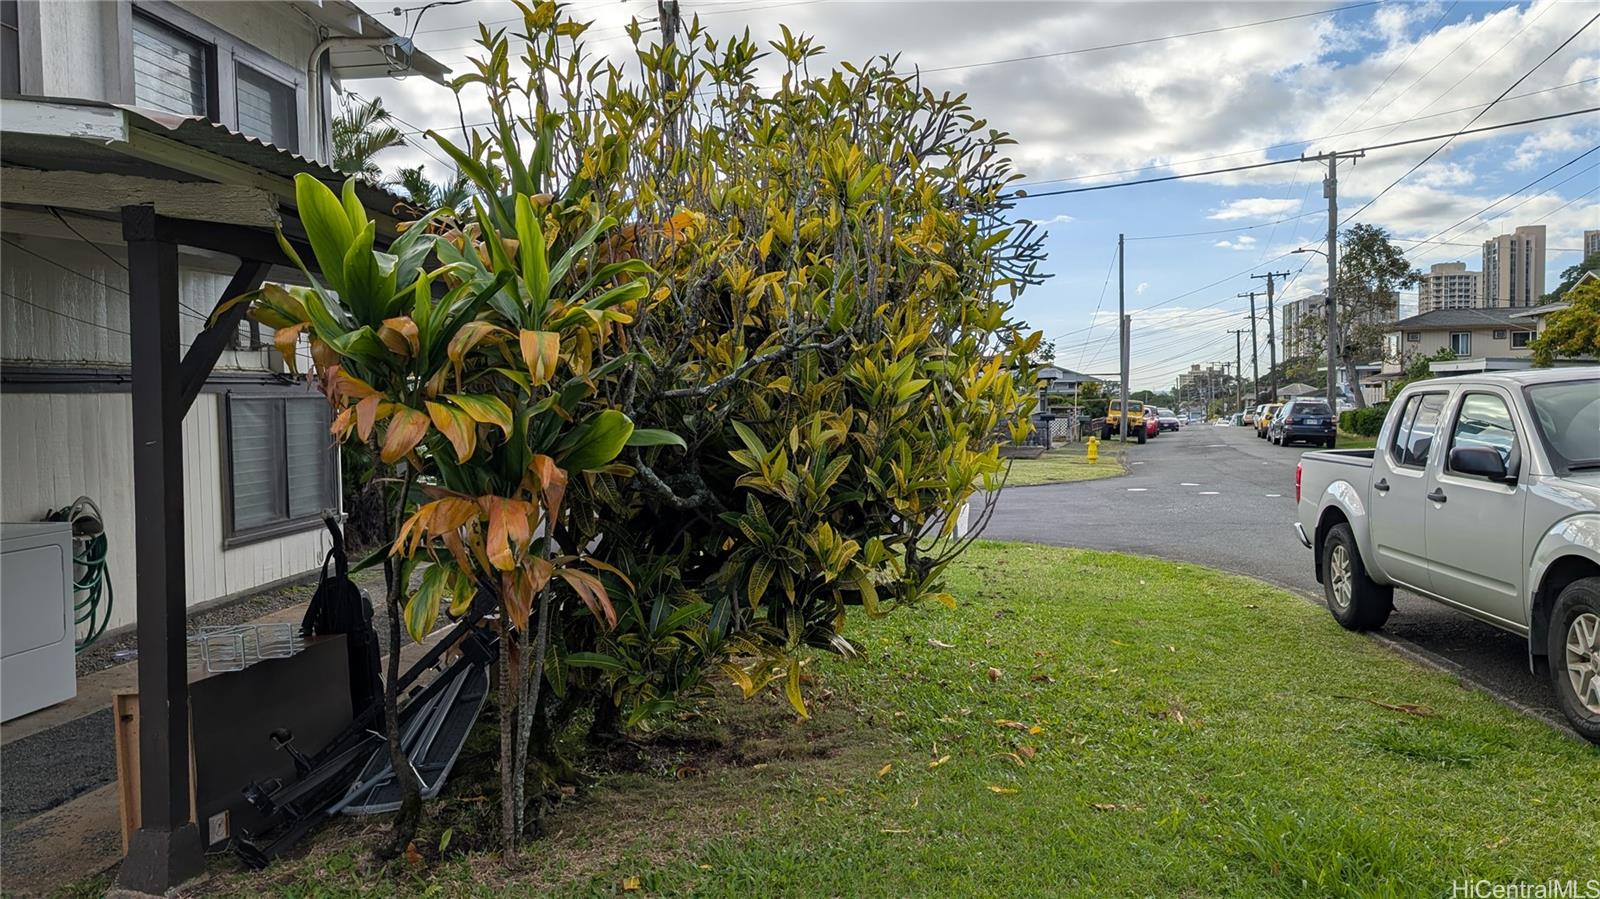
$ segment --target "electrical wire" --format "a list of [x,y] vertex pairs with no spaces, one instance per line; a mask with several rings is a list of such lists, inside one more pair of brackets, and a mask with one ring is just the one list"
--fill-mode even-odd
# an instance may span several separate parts
[[[1184,173],[1153,178],[1034,193],[1017,192],[1017,199],[1033,199],[1157,183],[1258,169],[1281,165],[1305,162],[1315,158],[1294,157],[1190,173]],[[1373,152],[1379,150],[1444,139],[1451,140],[1465,134],[1476,134],[1596,112],[1600,112],[1600,107],[1589,107],[1581,109],[1472,129],[1464,129],[1451,133],[1444,133],[1344,150],[1340,153]]]
[[1182,33],[1039,54],[944,66],[921,68],[922,73],[953,71],[1053,58],[1144,45],[1253,27],[1298,19],[1324,16],[1355,9],[1379,5],[1378,1],[1355,3],[1314,12],[1303,13]]
[[[1104,298],[1108,288],[1110,275],[1114,269],[1120,248],[1114,248],[1112,254],[1095,310],[1091,318],[1090,330],[1092,330],[1103,305]],[[1083,353],[1080,353],[1079,365],[1081,369],[1083,362]],[[1084,352],[1087,351],[1087,337],[1084,344]]]
[[1474,124],[1496,104],[1552,58],[1569,45],[1600,18],[1598,12],[1530,69],[1518,78],[1493,101],[1481,110],[1461,129],[1446,139],[1444,143],[1437,147],[1356,210],[1343,218],[1339,225],[1347,223],[1374,204],[1379,199],[1449,146],[1461,134],[1473,132],[1468,130]]
[[[1532,187],[1555,174],[1575,164],[1590,155],[1600,150],[1600,145],[1596,145],[1552,170],[1546,172],[1524,185],[1502,196],[1481,209],[1467,216],[1423,240],[1409,241],[1413,246],[1425,243],[1443,243],[1439,239],[1466,222],[1479,218],[1496,206]],[[1573,179],[1569,178],[1503,211],[1500,215],[1504,215],[1530,200]],[[1579,172],[1574,177],[1593,170],[1594,166]],[[1481,224],[1487,224],[1492,218]]]

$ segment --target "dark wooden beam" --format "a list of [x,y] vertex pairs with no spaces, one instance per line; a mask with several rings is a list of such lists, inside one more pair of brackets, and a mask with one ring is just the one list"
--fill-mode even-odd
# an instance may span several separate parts
[[[199,394],[222,352],[229,344],[248,308],[248,303],[239,303],[224,312],[198,334],[183,357],[179,367],[181,386],[181,408],[186,412]],[[240,295],[259,288],[270,267],[267,262],[254,259],[244,259],[216,304],[216,308]]]
[[177,244],[163,233],[153,206],[123,207],[124,236],[127,242],[130,315],[137,633],[139,651],[140,829],[133,835],[117,880],[121,888],[159,896],[201,871],[203,861],[202,846],[196,825],[190,821],[189,704],[187,675],[182,422],[184,413],[179,370],[179,273]]

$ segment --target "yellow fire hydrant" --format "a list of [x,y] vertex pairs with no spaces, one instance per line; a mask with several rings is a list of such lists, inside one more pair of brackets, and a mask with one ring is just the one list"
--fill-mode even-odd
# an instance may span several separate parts
[[1087,441],[1086,460],[1089,464],[1093,464],[1097,463],[1099,450],[1099,438],[1094,436],[1090,436]]

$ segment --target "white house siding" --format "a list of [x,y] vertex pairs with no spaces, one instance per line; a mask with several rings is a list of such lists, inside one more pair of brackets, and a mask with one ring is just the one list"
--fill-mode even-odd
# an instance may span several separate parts
[[[0,395],[0,459],[0,519],[11,521],[37,520],[49,509],[65,506],[82,494],[95,500],[105,516],[115,600],[110,627],[121,627],[135,621],[134,532],[130,395],[126,393],[26,394]],[[319,567],[328,547],[327,532],[318,529],[229,549],[223,549],[222,470],[219,440],[220,395],[207,393],[198,397],[184,421],[185,552],[188,606],[235,594]]]
[[[111,628],[132,624],[135,618],[134,535],[132,472],[131,396],[125,387],[104,392],[7,392],[0,395],[0,521],[31,521],[84,495],[96,501],[106,518],[115,601]],[[121,368],[129,364],[127,272],[88,243],[29,237],[9,231],[0,252],[0,366],[11,369],[26,365],[56,368]],[[329,546],[325,530],[317,529],[224,549],[221,393],[200,394],[184,420],[185,540],[188,606],[230,596],[318,568]],[[183,310],[182,339],[185,348],[203,326],[203,319],[225,288],[233,273],[186,255],[181,272],[182,302],[196,311]],[[224,352],[217,369],[266,371],[276,354],[268,350]],[[104,245],[105,253],[125,264],[122,247]]]

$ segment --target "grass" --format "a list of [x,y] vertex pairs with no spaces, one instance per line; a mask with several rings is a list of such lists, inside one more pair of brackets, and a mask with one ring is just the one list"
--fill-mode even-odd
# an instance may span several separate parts
[[1036,459],[1013,459],[1006,484],[1009,488],[1090,480],[1118,476],[1126,473],[1126,468],[1119,460],[1115,449],[1102,443],[1097,463],[1091,464],[1086,462],[1086,445],[1073,444],[1049,451]]
[[[219,895],[614,895],[770,896],[1062,895],[1067,896],[1448,896],[1453,882],[1469,877],[1501,882],[1600,877],[1600,754],[1335,625],[1325,611],[1260,582],[1190,566],[1120,555],[981,542],[951,571],[958,607],[902,609],[880,620],[853,619],[849,630],[867,652],[862,662],[818,655],[809,667],[810,721],[796,722],[772,696],[743,702],[721,696],[639,752],[644,765],[597,767],[595,784],[556,809],[513,871],[486,853],[368,871],[363,860],[378,826],[344,823],[321,833],[307,856],[282,861],[261,876],[220,870],[201,892]],[[482,796],[450,796],[448,803],[483,802]]]
[[1375,448],[1377,437],[1354,434],[1340,429],[1337,433],[1337,448],[1358,449]]

